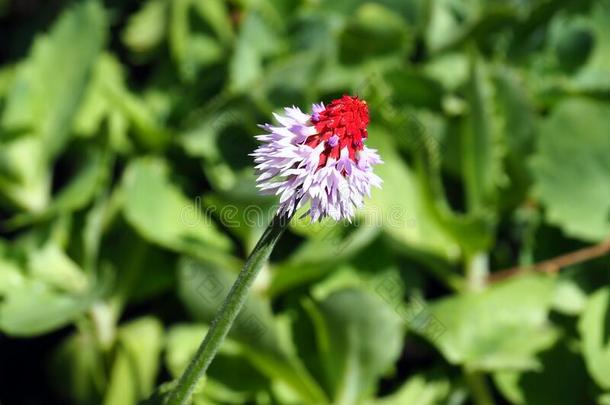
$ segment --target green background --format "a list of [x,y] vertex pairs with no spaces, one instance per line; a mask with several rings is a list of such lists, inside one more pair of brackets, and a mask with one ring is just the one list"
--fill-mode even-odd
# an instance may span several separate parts
[[0,401],[4,404],[59,403],[129,405],[149,397],[157,386],[178,376],[198,345],[214,313],[273,212],[276,200],[257,195],[251,158],[259,123],[272,122],[272,113],[294,104],[308,112],[312,103],[352,94],[367,99],[371,115],[368,146],[378,149],[385,163],[375,169],[384,182],[352,223],[294,221],[256,281],[246,306],[195,396],[195,404],[553,404],[610,404],[610,258],[602,257],[549,272],[527,272],[489,283],[488,274],[515,266],[526,266],[606,240],[610,235],[610,1],[527,0],[299,0],[0,1],[0,9]]

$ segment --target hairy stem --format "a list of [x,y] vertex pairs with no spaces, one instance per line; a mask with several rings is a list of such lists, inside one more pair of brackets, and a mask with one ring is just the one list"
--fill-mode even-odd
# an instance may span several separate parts
[[261,237],[248,259],[209,328],[208,332],[191,362],[167,397],[166,404],[173,405],[182,405],[188,402],[199,380],[204,376],[206,371],[216,354],[246,300],[249,289],[261,268],[269,257],[276,243],[290,221],[290,217],[284,216],[276,216]]

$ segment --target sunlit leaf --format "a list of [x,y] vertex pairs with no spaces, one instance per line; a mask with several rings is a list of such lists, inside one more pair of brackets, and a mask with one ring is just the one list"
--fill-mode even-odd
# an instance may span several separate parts
[[263,58],[275,52],[280,47],[280,42],[275,33],[270,29],[262,18],[258,14],[251,12],[247,16],[241,27],[236,43],[236,47],[230,62],[230,88],[235,91],[240,92],[248,89],[263,77],[263,73],[262,68]]
[[426,375],[415,375],[407,380],[405,384],[392,394],[370,402],[371,405],[398,405],[414,403],[425,405],[436,405],[442,403],[448,397],[450,386],[449,382],[445,379]]
[[162,325],[158,319],[151,317],[143,317],[130,322],[119,329],[116,350],[108,384],[103,403],[109,405],[127,405],[136,404],[141,400],[146,398],[152,393],[160,365],[160,356],[163,345],[163,330]]
[[157,158],[143,158],[133,161],[126,171],[123,181],[123,187],[125,202],[123,211],[128,222],[146,239],[167,248],[180,252],[188,252],[205,260],[216,261],[226,259],[226,252],[231,248],[231,242],[224,234],[219,231],[211,218],[184,195],[170,180],[169,168],[164,160]]
[[438,323],[443,326],[443,333],[434,336],[432,342],[451,363],[464,365],[472,369],[487,370],[495,370],[507,368],[518,369],[535,368],[539,364],[535,357],[537,352],[550,346],[555,341],[557,334],[548,320],[552,297],[553,283],[551,279],[538,276],[524,276],[491,287],[482,292],[473,292],[443,299],[430,305],[430,311]]
[[397,153],[388,135],[377,128],[371,128],[368,145],[378,150],[385,163],[375,168],[375,173],[383,179],[384,183],[381,190],[372,190],[372,196],[363,209],[361,214],[364,222],[374,226],[381,226],[384,231],[408,249],[417,249],[435,254],[448,259],[456,258],[459,254],[458,246],[451,236],[437,221],[429,211],[430,207],[426,206],[418,188],[417,179],[412,169],[407,166]]
[[123,34],[123,42],[133,51],[139,53],[144,53],[152,51],[155,48],[163,41],[167,27],[167,15],[169,2],[165,0],[154,0],[145,2],[142,8],[130,18],[129,22]]
[[394,310],[378,297],[358,289],[345,289],[331,294],[319,303],[310,303],[306,308],[312,318],[316,331],[316,340],[321,362],[325,372],[326,382],[336,403],[357,403],[374,392],[377,379],[389,371],[400,352],[403,330],[400,318]]
[[582,348],[588,371],[593,378],[599,385],[605,389],[610,389],[610,344],[608,335],[608,331],[610,327],[610,289],[604,288],[598,291],[590,297],[579,322],[579,329],[582,340]]
[[606,239],[610,233],[610,156],[606,151],[610,150],[610,138],[607,134],[607,129],[610,124],[610,105],[603,103],[577,99],[568,99],[559,104],[541,126],[537,147],[537,152],[533,159],[532,164],[535,186],[534,194],[545,207],[548,221],[561,227],[568,235],[592,241]]
[[29,57],[20,68],[8,99],[5,113],[3,117],[3,125],[12,130],[32,131],[44,143],[47,156],[51,159],[60,152],[67,141],[71,122],[85,91],[85,87],[93,65],[105,40],[106,16],[100,4],[94,1],[86,1],[66,12],[59,20],[48,35],[40,38],[35,42]]
[[86,311],[93,303],[95,296],[90,290],[88,281],[80,269],[61,251],[56,246],[48,245],[47,247],[31,253],[31,257],[25,263],[21,263],[5,254],[0,249],[0,274],[2,278],[0,285],[0,329],[7,334],[17,336],[31,336],[46,333],[71,323]]
[[[71,124],[82,100],[93,65],[105,41],[106,31],[106,14],[98,2],[88,0],[66,11],[46,36],[41,36],[36,40],[28,58],[19,67],[6,102],[6,108],[2,117],[2,124],[6,131],[26,133],[27,137],[11,141],[7,146],[3,145],[5,158],[13,163],[12,172],[18,180],[0,179],[0,184],[7,183],[0,190],[13,203],[30,211],[41,211],[48,203],[50,188],[50,166],[69,140]],[[0,130],[0,141],[4,137]]]

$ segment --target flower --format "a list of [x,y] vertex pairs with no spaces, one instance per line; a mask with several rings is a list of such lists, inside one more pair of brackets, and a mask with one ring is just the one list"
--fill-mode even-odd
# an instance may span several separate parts
[[310,205],[307,213],[314,222],[328,216],[336,220],[353,218],[355,210],[363,205],[364,195],[370,196],[371,186],[381,187],[382,180],[373,173],[372,166],[382,162],[376,150],[366,147],[363,142],[368,138],[367,127],[369,120],[368,107],[365,101],[355,97],[345,95],[326,106],[322,103],[313,105],[311,114],[304,113],[297,107],[284,108],[285,115],[273,114],[279,126],[267,124],[259,126],[267,132],[256,137],[262,144],[251,154],[254,158],[258,175],[257,186],[263,193],[280,195],[278,214],[291,215],[302,206]]

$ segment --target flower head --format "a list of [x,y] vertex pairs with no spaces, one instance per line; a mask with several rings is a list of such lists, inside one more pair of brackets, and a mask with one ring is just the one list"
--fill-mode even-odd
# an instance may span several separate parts
[[313,222],[328,216],[336,220],[351,219],[354,215],[354,210],[362,206],[364,195],[370,196],[371,186],[381,187],[382,180],[372,172],[372,166],[382,162],[376,151],[365,146],[364,141],[368,138],[367,127],[369,120],[368,105],[358,97],[344,96],[326,106],[322,103],[312,105],[312,114],[306,114],[296,107],[285,108],[285,115],[273,114],[279,126],[267,124],[259,126],[267,132],[256,137],[262,143],[253,153],[258,175],[257,185],[263,193],[280,195],[279,213],[291,215],[300,207],[309,204],[308,212]]

